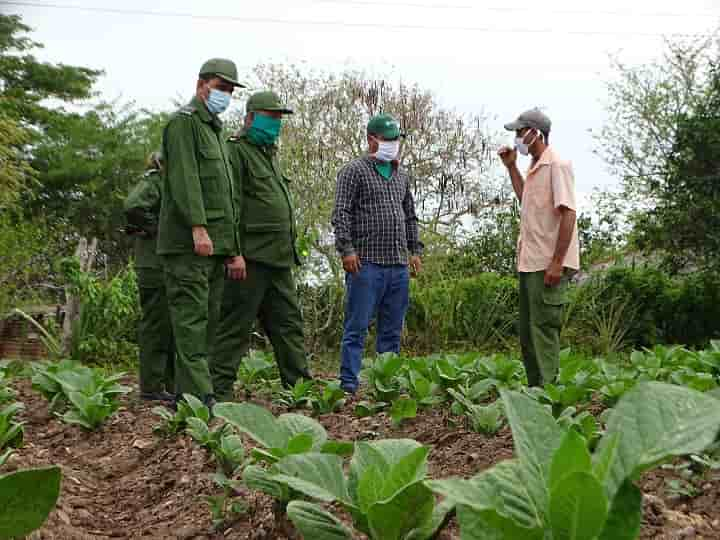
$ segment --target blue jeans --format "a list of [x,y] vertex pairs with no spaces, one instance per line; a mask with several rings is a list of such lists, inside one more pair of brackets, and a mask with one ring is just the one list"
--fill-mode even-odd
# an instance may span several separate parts
[[409,302],[409,271],[406,265],[384,266],[363,262],[360,271],[356,274],[346,274],[346,290],[344,332],[341,347],[341,362],[340,379],[342,387],[347,391],[355,392],[359,385],[358,375],[362,366],[362,355],[370,321],[375,315],[377,319],[377,336],[376,353],[399,352],[402,329]]

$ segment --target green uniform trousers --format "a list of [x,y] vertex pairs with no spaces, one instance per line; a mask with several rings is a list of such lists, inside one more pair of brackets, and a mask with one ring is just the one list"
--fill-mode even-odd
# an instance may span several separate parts
[[173,336],[169,312],[163,270],[159,268],[136,268],[137,277],[142,315],[138,327],[139,365],[140,392],[145,393],[154,393],[164,391],[174,393],[174,365],[175,357]]
[[544,283],[544,271],[537,272],[519,272],[519,332],[523,361],[526,371],[529,386],[538,386],[555,381],[559,366],[560,335],[563,313],[563,307],[567,300],[568,279],[565,275],[556,287],[546,287]]
[[175,392],[179,395],[188,393],[202,399],[214,393],[209,370],[208,354],[212,347],[220,311],[224,284],[224,256],[203,257],[192,254],[164,255],[165,278],[169,309],[176,349],[175,368]]
[[310,379],[304,347],[303,324],[292,269],[275,267],[247,260],[247,277],[244,281],[226,280],[222,304],[221,317],[211,363],[213,382],[218,401],[229,401],[233,399],[233,387],[241,361],[248,351],[251,331],[255,320],[259,319],[272,345],[283,385],[292,386],[299,378]]

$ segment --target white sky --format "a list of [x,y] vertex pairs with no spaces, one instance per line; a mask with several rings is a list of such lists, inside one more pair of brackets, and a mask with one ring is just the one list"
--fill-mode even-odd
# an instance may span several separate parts
[[[553,121],[552,146],[574,163],[579,197],[582,201],[594,187],[612,187],[617,182],[592,152],[594,142],[588,130],[598,130],[604,123],[605,82],[610,76],[608,54],[617,52],[627,64],[645,63],[660,55],[662,38],[644,34],[703,33],[715,29],[720,19],[720,0],[605,0],[601,2],[570,0],[531,1],[415,0],[218,0],[201,2],[184,0],[122,0],[36,0],[31,8],[0,0],[1,11],[23,15],[24,22],[36,30],[32,37],[46,46],[37,55],[44,60],[104,69],[106,74],[97,86],[105,100],[129,100],[154,109],[170,109],[172,100],[192,94],[199,66],[209,57],[222,56],[236,60],[242,75],[259,62],[302,63],[319,70],[339,70],[347,66],[387,75],[433,90],[444,106],[463,112],[485,111],[495,118],[496,130],[527,108],[541,105]],[[43,7],[52,4],[56,6],[78,6],[229,17],[224,20],[166,16],[132,15]],[[369,26],[313,25],[306,21],[365,23]],[[375,25],[419,26],[423,28],[382,28]],[[594,32],[602,35],[578,35],[573,32]],[[612,31],[634,35],[606,35]],[[266,19],[289,21],[280,25]],[[543,34],[526,30],[552,30]]]

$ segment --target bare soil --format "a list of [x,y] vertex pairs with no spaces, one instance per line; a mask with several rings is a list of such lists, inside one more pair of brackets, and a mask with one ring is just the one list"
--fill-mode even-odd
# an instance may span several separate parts
[[[19,379],[13,383],[26,407],[23,418],[26,422],[26,441],[3,470],[57,464],[63,468],[62,491],[58,506],[42,529],[30,537],[36,539],[87,540],[111,539],[283,539],[291,537],[287,524],[276,521],[271,498],[253,493],[240,493],[250,507],[246,515],[217,529],[213,525],[206,497],[220,493],[209,477],[215,467],[208,455],[186,436],[163,438],[152,431],[159,421],[151,410],[154,405],[139,401],[134,393],[124,397],[122,409],[98,431],[92,432],[64,424],[49,413],[47,401],[32,390],[28,381]],[[429,472],[432,477],[471,476],[514,454],[512,436],[507,426],[492,438],[475,433],[440,409],[424,411],[398,428],[393,426],[385,414],[359,419],[352,414],[354,403],[348,403],[341,412],[318,418],[333,438],[344,440],[370,440],[378,438],[413,438],[431,447]],[[720,480],[708,479],[698,497],[675,499],[666,492],[664,479],[672,475],[672,471],[659,469],[648,474],[640,481],[645,496],[642,539],[720,539]],[[447,540],[460,538],[457,526],[453,520],[439,538]],[[278,413],[284,411],[261,399],[257,401]]]

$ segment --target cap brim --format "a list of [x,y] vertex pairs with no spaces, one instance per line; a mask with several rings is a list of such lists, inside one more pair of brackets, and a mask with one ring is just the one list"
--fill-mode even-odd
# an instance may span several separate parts
[[216,74],[217,77],[227,82],[232,84],[236,87],[242,88],[246,88],[246,86],[237,81],[225,76],[218,74]]
[[509,131],[514,131],[528,127],[528,125],[524,122],[516,120],[516,121],[511,122],[504,125],[504,128]]
[[275,112],[279,112],[283,114],[294,114],[294,111],[290,109],[281,107],[257,107],[247,111],[249,112],[266,111]]

